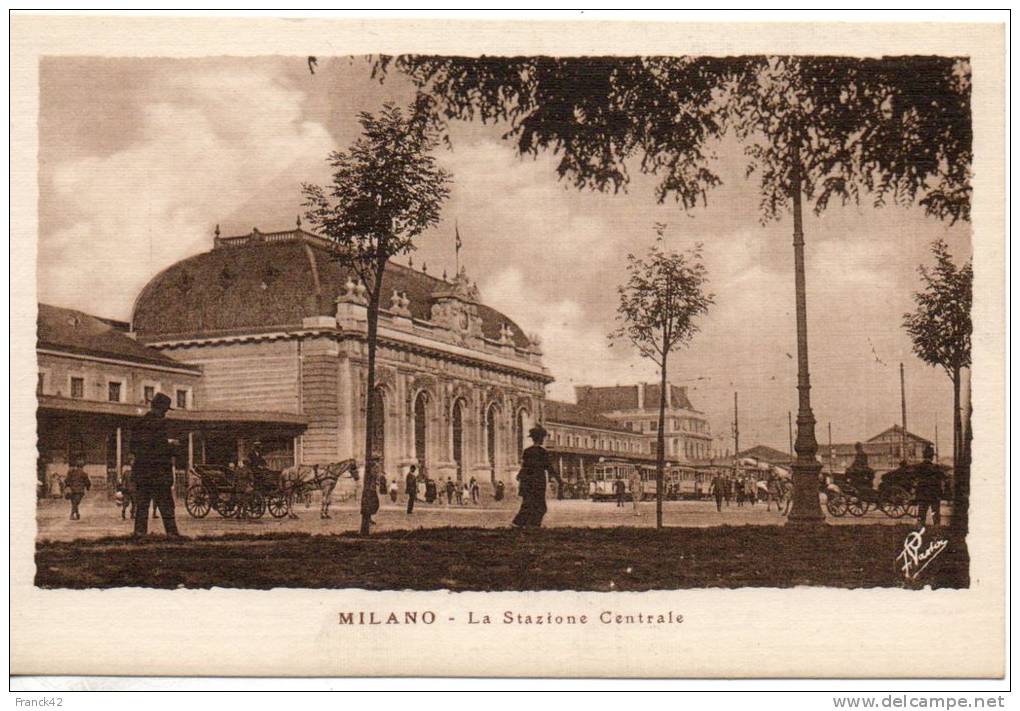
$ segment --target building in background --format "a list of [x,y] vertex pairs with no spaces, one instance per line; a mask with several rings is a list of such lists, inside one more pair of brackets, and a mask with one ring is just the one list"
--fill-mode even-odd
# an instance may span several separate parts
[[563,479],[573,485],[580,481],[590,480],[594,466],[602,461],[611,460],[654,466],[656,461],[646,435],[629,429],[583,406],[560,401],[546,400],[544,426],[550,434],[546,444]]
[[[925,446],[932,445],[931,441],[905,430],[900,425],[895,425],[861,443],[868,458],[868,465],[880,475],[897,468],[904,459],[908,463],[917,463],[921,460]],[[826,473],[839,475],[844,473],[855,457],[855,443],[841,443],[831,445],[819,445],[818,456]]]
[[[337,261],[329,241],[301,229],[300,222],[295,230],[221,238],[217,232],[212,249],[172,265],[153,278],[137,297],[131,326],[139,342],[179,362],[202,369],[203,407],[244,412],[277,411],[304,418],[308,426],[292,440],[294,461],[320,464],[348,458],[364,459],[365,415],[368,398],[374,398],[375,457],[392,477],[414,464],[433,477],[508,483],[517,474],[529,427],[541,419],[545,387],[552,379],[544,367],[537,338],[526,336],[510,318],[483,304],[464,270],[448,280],[390,262],[384,276],[374,392],[367,392],[367,304],[365,290]],[[283,447],[288,443],[275,439],[271,446]]]
[[[579,386],[575,388],[577,404],[584,411],[593,412],[627,430],[643,437],[653,458],[656,452],[659,414],[660,384],[639,383],[634,385],[600,387],[590,386]],[[669,461],[684,463],[710,460],[712,454],[712,438],[710,425],[704,413],[695,409],[688,397],[686,387],[667,384],[668,398],[665,411],[665,458]]]
[[274,435],[289,441],[305,427],[303,416],[263,411],[256,413],[202,409],[202,371],[199,366],[180,362],[138,342],[129,335],[127,323],[100,318],[75,310],[40,304],[37,322],[37,433],[39,494],[56,497],[70,465],[80,459],[96,490],[111,489],[119,479],[129,451],[132,426],[146,413],[156,392],[170,396],[173,408],[168,414],[171,432],[181,440],[181,455],[175,466],[183,473],[192,463],[206,461],[206,443],[217,439],[229,444],[232,459],[238,455],[238,442],[254,435],[269,439]]

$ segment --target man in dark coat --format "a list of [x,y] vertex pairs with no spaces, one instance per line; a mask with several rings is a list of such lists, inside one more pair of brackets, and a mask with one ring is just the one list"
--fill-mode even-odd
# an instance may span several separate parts
[[626,489],[626,485],[622,478],[615,479],[613,486],[614,492],[616,496],[616,506],[619,508],[623,508],[625,499]]
[[262,446],[260,441],[256,440],[253,444],[247,458],[247,467],[253,471],[263,471],[267,469],[268,465],[262,453],[261,448]]
[[417,468],[415,465],[411,465],[406,478],[405,492],[408,498],[406,513],[411,515],[417,496],[417,478],[416,474]]
[[529,436],[535,444],[524,450],[522,457],[522,467],[517,477],[522,504],[520,509],[512,524],[519,527],[540,527],[547,508],[545,499],[547,484],[546,473],[562,487],[562,481],[558,472],[554,467],[548,452],[542,445],[547,435],[547,431],[539,425],[530,429]]
[[716,474],[711,483],[710,490],[715,500],[717,508],[717,511],[721,512],[723,503],[725,486],[725,478],[720,474]]
[[923,454],[923,461],[915,467],[915,493],[918,510],[918,522],[920,526],[926,525],[928,509],[931,509],[933,525],[939,526],[941,522],[940,515],[942,489],[945,475],[942,469],[933,463],[934,450],[930,445],[926,445]]
[[65,481],[65,490],[67,498],[70,499],[71,507],[70,520],[80,520],[80,516],[79,505],[85,494],[91,487],[91,482],[89,477],[83,468],[84,464],[83,460],[79,458],[74,462],[74,466],[70,469]]
[[174,505],[171,488],[173,484],[173,460],[177,443],[169,438],[165,416],[171,405],[170,397],[158,392],[151,401],[150,410],[132,430],[131,443],[131,452],[134,457],[133,477],[136,491],[134,536],[139,537],[147,533],[150,500],[159,512],[168,538],[180,538],[175,519]]

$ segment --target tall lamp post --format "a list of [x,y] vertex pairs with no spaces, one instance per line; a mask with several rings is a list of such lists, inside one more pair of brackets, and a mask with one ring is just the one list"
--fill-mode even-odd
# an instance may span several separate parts
[[802,206],[799,147],[796,143],[791,147],[794,170],[791,188],[793,205],[796,314],[797,336],[798,392],[797,436],[794,446],[796,457],[792,466],[793,500],[788,519],[789,524],[813,525],[825,522],[818,495],[818,480],[822,465],[817,459],[817,443],[815,435],[815,421],[810,402],[810,381],[808,363],[807,323],[806,308],[806,284],[804,258],[804,236],[802,222]]

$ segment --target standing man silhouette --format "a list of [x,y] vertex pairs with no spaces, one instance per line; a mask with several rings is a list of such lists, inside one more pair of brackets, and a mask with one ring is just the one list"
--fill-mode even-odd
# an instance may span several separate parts
[[172,492],[173,478],[173,459],[175,455],[176,441],[169,438],[165,416],[171,405],[170,397],[158,392],[151,401],[150,410],[132,430],[131,447],[134,458],[133,474],[136,491],[134,536],[138,538],[147,534],[149,506],[151,501],[159,512],[168,538],[181,538],[176,525]]

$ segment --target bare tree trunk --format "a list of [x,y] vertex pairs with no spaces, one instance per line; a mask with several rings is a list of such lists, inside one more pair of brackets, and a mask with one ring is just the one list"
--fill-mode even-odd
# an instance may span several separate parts
[[657,439],[658,439],[656,473],[656,528],[663,528],[663,492],[665,456],[665,434],[664,430],[665,410],[667,398],[667,366],[667,354],[664,350],[661,368],[659,413]]
[[367,311],[367,339],[368,357],[365,410],[366,414],[365,441],[365,460],[364,483],[361,502],[361,520],[360,535],[369,535],[374,505],[378,500],[378,493],[373,461],[374,441],[374,409],[375,373],[379,308],[382,278],[385,267],[385,261],[376,268],[374,287],[370,295],[370,300]]
[[817,460],[817,442],[815,436],[815,421],[811,407],[806,308],[806,281],[804,259],[804,235],[802,225],[802,191],[800,175],[800,157],[799,148],[795,143],[791,152],[795,167],[793,183],[791,187],[793,207],[794,236],[796,321],[797,331],[798,395],[797,435],[794,448],[797,455],[793,464],[793,499],[788,522],[800,524],[824,523],[818,492],[818,481],[821,465]]
[[958,531],[965,534],[968,528],[969,488],[969,457],[966,456],[961,413],[961,368],[954,368],[952,372],[953,396],[953,519],[953,527]]

